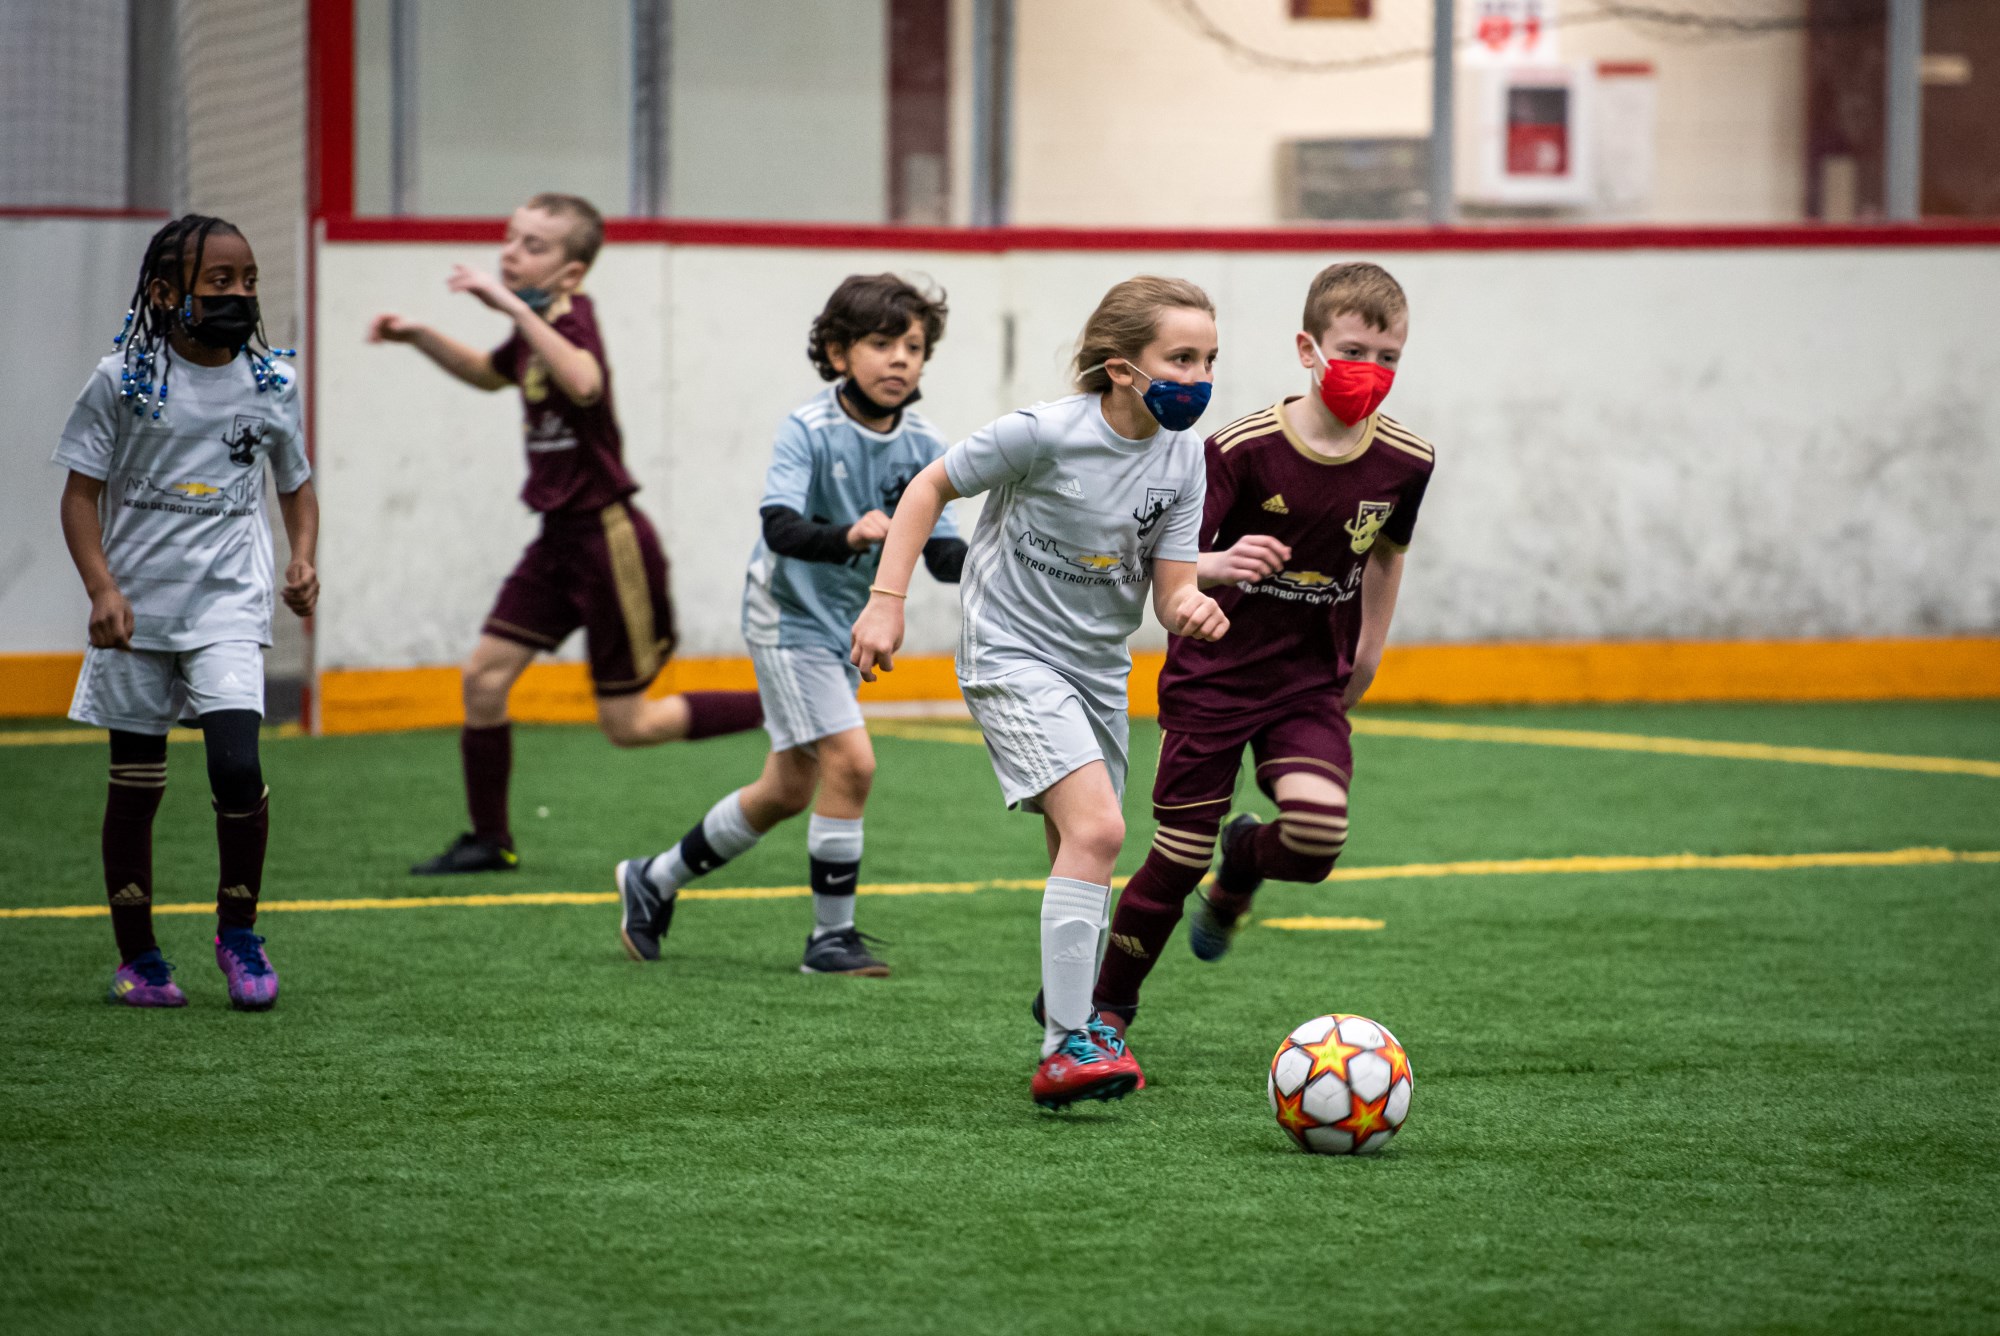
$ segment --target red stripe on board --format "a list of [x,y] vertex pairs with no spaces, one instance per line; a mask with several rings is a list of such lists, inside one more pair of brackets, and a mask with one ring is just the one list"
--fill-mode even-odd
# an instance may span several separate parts
[[[618,243],[999,253],[1014,250],[1125,251],[1431,251],[2000,246],[2000,222],[1919,223],[1898,225],[1742,226],[1640,226],[1389,228],[1355,227],[1185,230],[1018,227],[981,229],[637,219],[607,220],[606,240]],[[329,216],[326,221],[329,242],[497,243],[504,235],[505,219],[481,218]]]
[[0,219],[106,221],[163,221],[171,217],[166,211],[137,209],[66,206],[0,206]]
[[354,208],[354,0],[310,0],[307,59],[309,164],[308,169],[308,215],[314,218],[351,215]]

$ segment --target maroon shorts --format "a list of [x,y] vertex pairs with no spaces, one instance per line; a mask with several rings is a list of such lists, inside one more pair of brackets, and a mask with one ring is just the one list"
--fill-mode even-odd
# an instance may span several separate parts
[[640,693],[652,683],[670,655],[676,639],[665,558],[651,523],[636,508],[619,501],[597,511],[547,514],[542,533],[527,549],[505,581],[483,628],[484,633],[538,650],[554,650],[578,627],[584,628],[593,688],[600,697]]
[[1291,705],[1282,713],[1221,733],[1164,732],[1153,795],[1155,821],[1224,817],[1232,803],[1244,748],[1250,747],[1255,764],[1254,777],[1261,791],[1271,797],[1276,779],[1288,773],[1310,773],[1333,779],[1345,789],[1351,784],[1352,762],[1349,722],[1338,700],[1308,700]]

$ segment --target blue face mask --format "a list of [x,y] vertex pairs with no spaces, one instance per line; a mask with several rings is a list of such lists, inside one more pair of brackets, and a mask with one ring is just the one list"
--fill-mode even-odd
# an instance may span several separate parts
[[[1213,385],[1209,380],[1186,383],[1151,378],[1141,396],[1148,410],[1161,427],[1173,432],[1190,429],[1204,412],[1210,401]],[[1126,365],[1138,376],[1146,374],[1127,360]]]
[[525,287],[512,290],[513,294],[523,301],[530,309],[539,315],[545,313],[554,303],[554,294],[545,289],[534,287]]

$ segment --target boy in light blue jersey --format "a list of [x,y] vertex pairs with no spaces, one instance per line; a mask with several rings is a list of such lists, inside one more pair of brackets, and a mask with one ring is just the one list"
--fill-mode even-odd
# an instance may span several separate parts
[[[919,397],[918,380],[943,331],[946,305],[893,275],[851,276],[835,292],[812,327],[808,354],[829,386],[781,424],[760,508],[763,528],[746,576],[742,624],[756,670],[772,750],[760,779],[724,797],[672,848],[650,859],[627,859],[616,868],[624,946],[636,960],[657,960],[680,888],[750,849],[774,825],[813,807],[808,840],[815,919],[801,971],[883,977],[890,972],[855,926],[853,905],[863,841],[862,816],[876,763],[856,698],[860,674],[848,661],[851,625],[866,603],[890,520],[911,480],[946,452],[943,437],[908,407]],[[948,512],[939,517],[922,551],[928,570],[940,581],[957,582],[967,551]]]

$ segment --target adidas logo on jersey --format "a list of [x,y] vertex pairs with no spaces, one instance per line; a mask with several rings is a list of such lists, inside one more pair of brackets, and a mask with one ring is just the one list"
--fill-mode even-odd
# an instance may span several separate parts
[[1289,510],[1281,494],[1274,494],[1262,504],[1262,510],[1279,515],[1289,515]]
[[833,465],[832,476],[835,480],[846,481],[850,475],[844,460],[836,460]]
[[1080,500],[1084,499],[1084,492],[1080,482],[1074,478],[1064,478],[1056,484],[1054,490],[1061,495]]

